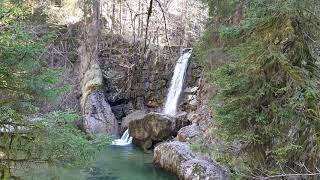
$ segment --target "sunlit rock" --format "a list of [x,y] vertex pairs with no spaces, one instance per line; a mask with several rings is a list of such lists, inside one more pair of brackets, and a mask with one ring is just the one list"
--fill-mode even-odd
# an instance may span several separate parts
[[204,159],[192,153],[187,144],[180,142],[175,141],[167,143],[163,143],[157,146],[154,151],[154,163],[178,175],[179,179],[186,180],[224,180],[229,179],[228,174],[226,169],[214,161],[210,160]]

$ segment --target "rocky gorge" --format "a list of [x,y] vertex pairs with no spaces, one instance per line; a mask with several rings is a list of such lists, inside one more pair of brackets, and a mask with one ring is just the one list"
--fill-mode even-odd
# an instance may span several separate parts
[[163,110],[176,63],[182,52],[183,46],[162,46],[151,45],[145,53],[141,42],[130,42],[120,35],[106,33],[102,33],[97,47],[93,48],[97,40],[93,29],[89,29],[88,34],[94,34],[78,50],[80,54],[80,73],[84,76],[80,79],[82,92],[80,97],[81,107],[86,115],[82,125],[86,132],[93,134],[100,133],[111,133],[119,136],[129,128],[129,134],[133,139],[133,144],[139,146],[144,152],[154,152],[154,164],[178,175],[179,179],[228,179],[227,169],[221,166],[212,159],[192,150],[191,146],[197,139],[205,137],[211,127],[211,112],[208,106],[207,86],[203,72],[203,68],[193,55],[188,64],[181,94],[178,102],[178,113],[174,117],[163,114]]
[[204,94],[203,90],[205,85],[202,74],[202,67],[195,61],[191,60],[188,67],[182,94],[178,106],[178,114],[174,117],[169,116],[162,113],[163,108],[176,61],[180,55],[181,47],[174,47],[175,54],[166,49],[161,50],[157,49],[150,49],[145,56],[141,56],[142,49],[138,46],[125,41],[121,36],[117,37],[106,35],[106,44],[101,45],[101,52],[99,56],[100,67],[103,75],[103,83],[102,89],[119,126],[119,132],[122,134],[127,128],[132,139],[135,145],[139,146],[146,152],[154,149],[154,163],[159,166],[177,174],[182,179],[228,179],[227,170],[211,159],[207,157],[203,157],[199,154],[192,151],[189,145],[198,137],[204,136],[208,128],[206,123],[210,120],[210,113],[209,108],[202,108],[207,105],[202,103]]
[[[92,121],[95,117],[100,123],[99,118],[105,121],[104,125],[99,127],[103,129],[107,126],[112,128],[108,132],[116,132],[119,136],[127,129],[129,129],[129,133],[133,138],[133,143],[139,146],[145,151],[149,151],[154,149],[154,163],[158,166],[162,167],[179,175],[180,179],[198,179],[202,177],[207,177],[210,179],[217,179],[218,176],[227,179],[226,170],[215,163],[206,170],[202,170],[185,176],[186,166],[190,167],[188,171],[194,172],[190,168],[206,166],[214,161],[201,156],[190,149],[190,144],[198,137],[202,137],[209,128],[207,126],[210,122],[210,111],[204,99],[207,98],[203,73],[203,68],[199,65],[195,59],[197,57],[192,57],[187,69],[183,89],[178,106],[178,114],[173,118],[162,113],[176,62],[180,55],[183,47],[165,47],[163,48],[151,47],[144,55],[142,45],[138,43],[130,43],[122,37],[117,35],[103,34],[97,57],[97,64],[93,66],[93,73],[92,77],[101,79],[88,81],[96,88],[86,88],[92,90],[96,89],[96,92],[88,92],[93,96],[90,101],[95,103],[91,104],[92,114],[88,119]],[[182,157],[177,159],[165,156],[163,151],[167,152],[168,148],[172,150],[171,155],[175,157]],[[84,124],[86,131],[90,132],[90,126]],[[102,116],[106,110],[108,115],[108,119]],[[190,159],[200,159],[191,163]],[[86,111],[91,108],[83,106]],[[99,116],[92,116],[96,112]]]

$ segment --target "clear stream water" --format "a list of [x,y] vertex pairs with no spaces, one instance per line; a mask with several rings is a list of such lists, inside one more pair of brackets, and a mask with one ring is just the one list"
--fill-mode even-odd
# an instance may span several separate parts
[[86,169],[76,168],[71,169],[61,168],[35,168],[28,174],[24,176],[24,179],[31,180],[177,180],[177,177],[175,175],[164,170],[156,167],[152,164],[153,158],[153,153],[148,154],[143,152],[138,148],[133,145],[123,146],[110,146],[112,145],[106,147],[106,149],[98,154],[93,162],[90,167]]

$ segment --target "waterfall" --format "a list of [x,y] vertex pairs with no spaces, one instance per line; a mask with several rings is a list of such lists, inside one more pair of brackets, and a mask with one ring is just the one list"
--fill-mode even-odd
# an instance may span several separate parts
[[128,145],[132,143],[132,137],[130,137],[128,129],[123,133],[123,136],[122,134],[121,139],[114,139],[116,140],[112,141],[112,145],[123,146],[124,146]]
[[170,116],[175,116],[176,114],[178,101],[181,93],[182,91],[184,80],[185,74],[188,66],[188,62],[192,53],[192,49],[184,49],[182,55],[179,59],[176,65],[174,70],[174,74],[172,78],[169,90],[164,108],[164,112],[163,113]]

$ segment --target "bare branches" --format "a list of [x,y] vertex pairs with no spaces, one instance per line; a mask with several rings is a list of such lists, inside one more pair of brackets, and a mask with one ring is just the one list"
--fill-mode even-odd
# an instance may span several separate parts
[[[147,16],[148,14],[147,19],[147,24],[145,34],[145,41],[144,52],[146,52],[147,45],[148,31],[150,18],[152,14],[152,12],[153,0],[150,0],[149,8],[148,11]],[[167,23],[166,19],[165,12],[160,2],[158,1],[160,0],[155,0],[159,6],[161,10],[162,14],[162,17],[164,21],[165,33],[166,40],[168,44],[169,48],[170,46],[170,44],[168,36]],[[170,49],[170,53],[172,56],[172,53]]]
[[[165,34],[168,45],[170,48],[170,42],[169,41],[167,29],[167,25],[165,13],[163,8],[160,2],[158,1],[160,0],[156,0],[156,1],[158,4],[162,12],[163,17],[164,21],[165,30]],[[172,56],[172,52],[170,50],[170,52]]]
[[150,0],[148,12],[146,29],[145,32],[145,39],[144,52],[146,52],[147,46],[148,29],[149,27],[149,21],[152,14],[153,0]]
[[168,36],[167,23],[165,13],[163,8],[160,2],[158,1],[160,0],[156,0],[156,1],[158,4],[162,12],[164,22],[165,30],[165,34],[166,40],[168,44],[170,55],[173,56],[172,49],[169,47],[171,47],[170,42]]
[[[133,32],[133,41],[135,44],[136,40],[136,35],[135,31],[136,27],[136,19],[138,16],[148,14],[148,12],[144,12],[140,13],[134,12],[134,10],[132,9],[127,1],[125,1],[127,8],[129,9],[130,15],[131,25],[133,30],[132,34]],[[134,17],[133,14],[133,13],[135,13]]]

